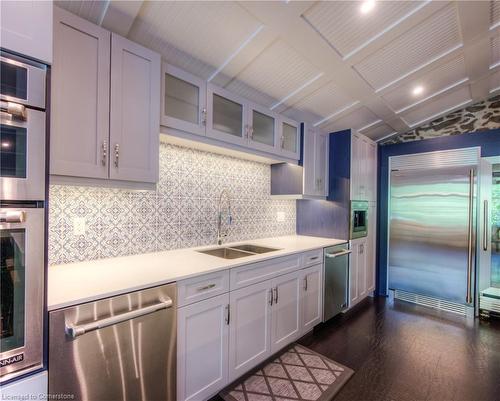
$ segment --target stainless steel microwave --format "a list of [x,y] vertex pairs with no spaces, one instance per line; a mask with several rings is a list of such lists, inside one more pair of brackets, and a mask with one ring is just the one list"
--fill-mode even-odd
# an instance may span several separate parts
[[366,237],[368,233],[368,217],[369,205],[368,201],[351,200],[350,225],[350,239],[354,239],[359,238]]

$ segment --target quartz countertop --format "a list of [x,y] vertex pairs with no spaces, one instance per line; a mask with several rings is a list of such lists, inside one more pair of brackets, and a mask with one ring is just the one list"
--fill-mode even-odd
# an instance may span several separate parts
[[196,251],[218,247],[213,245],[193,248],[189,248],[80,262],[48,267],[48,311],[146,288],[164,284],[220,270],[224,270],[247,264],[311,250],[336,245],[348,241],[326,238],[293,235],[288,236],[250,240],[232,243],[223,244],[222,247],[228,247],[240,244],[251,244],[280,249],[276,251],[234,259],[226,259],[197,252]]

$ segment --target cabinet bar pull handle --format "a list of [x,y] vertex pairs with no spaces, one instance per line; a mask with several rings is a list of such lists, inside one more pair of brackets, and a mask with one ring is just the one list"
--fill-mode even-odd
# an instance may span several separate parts
[[473,300],[472,299],[472,290],[471,286],[472,282],[473,256],[473,212],[474,190],[474,171],[472,168],[469,172],[469,196],[468,219],[468,248],[467,271],[467,275],[466,302],[470,304]]
[[307,276],[305,276],[304,281],[304,290],[307,291],[308,289],[308,281]]
[[273,303],[273,289],[270,289],[269,294],[270,294],[270,298],[269,303],[272,307]]
[[106,166],[107,162],[107,143],[105,139],[102,143],[102,155],[101,162],[102,166]]
[[225,320],[227,325],[231,324],[230,323],[230,306],[228,303],[225,308],[226,312],[226,316]]
[[484,200],[483,204],[484,209],[483,222],[483,250],[486,251],[488,250],[488,245],[489,241],[488,234],[488,228],[489,223],[488,222],[489,218],[488,213],[488,200]]
[[275,301],[274,299],[275,304],[278,304],[278,287],[276,286],[274,290],[275,292]]
[[328,258],[334,258],[350,254],[351,252],[351,250],[347,250],[345,251],[337,252],[332,254],[328,253],[325,253],[325,257]]
[[117,142],[115,145],[115,161],[114,163],[116,168],[120,167],[119,166],[119,145]]
[[207,290],[215,287],[217,285],[213,283],[211,284],[210,284],[197,288],[197,290],[198,292]]
[[318,256],[313,257],[309,258],[310,262],[311,261],[318,259]]

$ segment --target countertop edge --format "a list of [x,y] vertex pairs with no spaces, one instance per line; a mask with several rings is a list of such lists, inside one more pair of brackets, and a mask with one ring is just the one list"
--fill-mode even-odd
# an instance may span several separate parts
[[[280,254],[259,254],[257,259],[249,260],[234,259],[234,263],[218,266],[201,271],[167,277],[163,280],[156,280],[146,283],[142,283],[135,286],[127,286],[122,288],[90,295],[86,297],[80,297],[66,301],[50,304],[47,299],[47,310],[49,312],[99,300],[128,293],[184,280],[220,271],[228,270],[251,264],[273,259],[310,251],[349,242],[347,240],[319,237],[310,237],[327,242],[319,246],[306,246],[299,249],[284,250],[280,250]],[[203,245],[203,247],[182,249],[177,251],[195,252],[198,249],[203,249],[208,247]],[[54,269],[66,265],[51,266],[47,269]],[[254,242],[268,239],[257,239],[244,242]],[[140,254],[136,255],[129,255],[136,258],[147,254]],[[277,237],[269,240],[278,240],[284,237]],[[97,264],[100,260],[92,261]],[[48,289],[50,292],[50,284],[48,284]],[[231,246],[231,244],[225,244],[225,246]],[[109,259],[102,259],[103,262]]]

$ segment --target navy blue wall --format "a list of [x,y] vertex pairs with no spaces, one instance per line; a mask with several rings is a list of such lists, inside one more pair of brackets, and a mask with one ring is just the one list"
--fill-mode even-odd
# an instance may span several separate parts
[[377,256],[378,260],[377,267],[377,290],[380,295],[387,295],[387,264],[388,206],[389,157],[394,156],[427,152],[481,146],[481,157],[500,156],[500,129],[477,133],[456,135],[391,145],[379,146],[378,151],[378,158],[379,162],[378,171],[378,220],[379,224],[377,242]]

